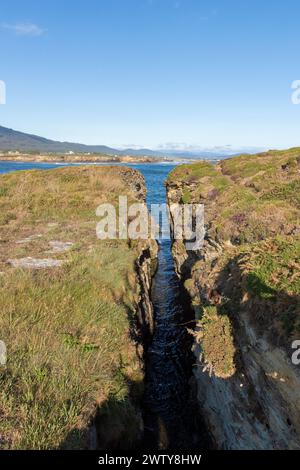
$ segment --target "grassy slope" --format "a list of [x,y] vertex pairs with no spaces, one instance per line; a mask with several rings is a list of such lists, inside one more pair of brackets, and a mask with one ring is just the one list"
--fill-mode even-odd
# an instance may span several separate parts
[[[0,294],[1,300],[0,335],[7,345],[8,361],[6,368],[0,367],[0,444],[2,448],[82,448],[86,446],[88,424],[99,408],[103,417],[108,417],[115,423],[107,431],[107,440],[122,439],[125,446],[135,439],[138,428],[138,416],[129,396],[132,389],[139,393],[142,375],[134,344],[130,339],[130,322],[134,315],[139,292],[134,266],[140,248],[136,242],[130,245],[125,241],[101,241],[96,238],[96,223],[95,208],[102,202],[116,202],[118,194],[128,194],[132,201],[137,199],[117,173],[127,169],[82,167],[43,171],[17,172],[0,177]],[[63,259],[67,261],[62,267],[43,270],[31,270],[13,269],[5,263],[8,258],[21,258],[26,256]],[[55,254],[48,254],[50,240],[70,241],[75,244],[69,252]],[[19,244],[15,242],[35,234],[40,236],[29,243]]]
[[[298,338],[300,331],[300,186],[300,148],[283,151],[275,151],[253,156],[245,155],[223,161],[215,167],[206,162],[200,162],[190,166],[182,166],[175,169],[169,177],[169,188],[177,190],[177,198],[183,202],[201,202],[205,204],[205,213],[208,236],[215,240],[223,246],[223,251],[216,262],[202,260],[194,265],[190,279],[186,284],[192,296],[196,311],[200,314],[199,324],[201,328],[200,339],[207,362],[213,367],[217,375],[225,377],[234,373],[234,351],[232,330],[224,318],[230,318],[233,322],[238,316],[241,309],[247,310],[252,317],[254,324],[264,332],[269,332],[269,338],[289,347],[292,338]],[[196,285],[206,286],[207,299],[200,298]]]

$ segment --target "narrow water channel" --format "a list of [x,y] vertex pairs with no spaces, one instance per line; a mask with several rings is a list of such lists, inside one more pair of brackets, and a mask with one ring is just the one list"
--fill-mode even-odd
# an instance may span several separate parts
[[[173,259],[171,251],[171,240],[160,240],[160,248],[158,260],[158,269],[153,282],[152,297],[155,319],[155,329],[152,341],[146,355],[146,369],[144,403],[145,447],[160,449],[188,449],[201,447],[197,418],[191,403],[191,390],[190,383],[193,357],[191,352],[192,338],[186,330],[193,318],[188,299],[175,272]],[[147,187],[147,202],[149,206],[154,203],[166,203],[166,192],[164,183],[171,168],[167,165],[150,165],[138,168],[144,175]],[[165,231],[168,227],[162,227]]]

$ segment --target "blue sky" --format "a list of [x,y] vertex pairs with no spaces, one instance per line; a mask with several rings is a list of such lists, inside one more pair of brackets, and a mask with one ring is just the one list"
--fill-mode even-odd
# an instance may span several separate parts
[[0,107],[0,124],[6,126],[56,139],[115,146],[137,145],[155,148],[160,147],[201,148],[231,146],[235,148],[251,146],[273,148],[300,145],[300,107],[291,103],[291,83],[300,77],[300,45],[299,36],[300,2],[296,0],[167,0],[1,0],[0,21],[0,79],[7,83],[7,104]]

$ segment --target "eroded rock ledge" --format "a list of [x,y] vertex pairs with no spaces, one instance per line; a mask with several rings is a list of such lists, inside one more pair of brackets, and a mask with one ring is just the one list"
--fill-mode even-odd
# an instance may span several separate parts
[[171,173],[167,185],[168,203],[202,202],[205,206],[206,237],[203,248],[196,252],[187,252],[184,242],[174,241],[173,252],[178,272],[191,298],[197,320],[194,347],[197,364],[194,371],[198,387],[198,400],[201,412],[218,448],[225,449],[300,449],[300,369],[292,363],[292,340],[300,338],[299,319],[300,278],[299,198],[300,149],[294,149],[290,151],[238,157],[224,161],[215,167],[206,162],[179,167]]

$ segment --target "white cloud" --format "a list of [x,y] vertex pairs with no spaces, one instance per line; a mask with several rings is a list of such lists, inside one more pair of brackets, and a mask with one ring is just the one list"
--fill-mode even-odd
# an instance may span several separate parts
[[40,36],[46,31],[37,25],[33,23],[29,23],[27,22],[25,23],[20,23],[10,24],[4,23],[1,25],[2,29],[6,29],[11,31],[13,32],[17,35],[24,36]]
[[264,151],[266,149],[262,147],[240,146],[235,146],[228,144],[221,146],[203,146],[199,144],[193,144],[182,142],[166,142],[168,143],[161,144],[157,146],[157,150],[163,151],[186,152],[196,153],[207,152],[219,153],[221,155],[230,155],[238,153],[256,153],[260,151]]

